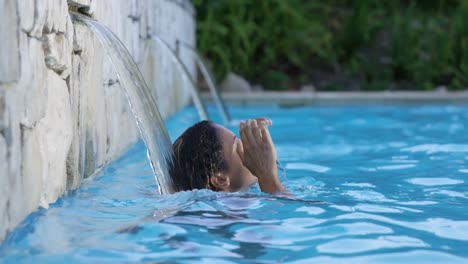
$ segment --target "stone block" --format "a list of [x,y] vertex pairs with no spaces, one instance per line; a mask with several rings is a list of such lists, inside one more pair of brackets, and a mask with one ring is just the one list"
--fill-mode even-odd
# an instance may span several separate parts
[[65,33],[67,30],[67,24],[69,19],[68,8],[67,0],[36,0],[39,1],[43,1],[46,6],[45,10],[46,14],[44,25],[44,33],[48,34],[49,33]]
[[[23,201],[21,205],[25,211],[31,211],[36,209],[40,200],[42,192],[42,187],[44,184],[44,176],[47,172],[46,163],[48,158],[44,152],[47,148],[42,140],[40,128],[36,126],[32,128],[22,127],[22,140],[23,138],[22,154],[23,164],[21,173],[22,175],[22,185]],[[20,204],[14,203],[18,206]]]
[[46,84],[47,80],[47,69],[44,63],[44,52],[41,41],[35,38],[30,38],[24,33],[20,33],[20,47],[22,51],[21,62],[23,66],[21,70],[21,76],[16,87],[16,93],[19,97],[16,105],[17,109],[14,111],[20,114],[20,121],[22,125],[30,128],[36,125],[34,124],[44,117],[46,108],[47,94]]
[[7,83],[17,81],[20,75],[20,55],[18,46],[18,39],[19,31],[17,5],[16,0],[0,0],[0,16],[1,20],[0,27],[0,39],[2,43],[0,50],[0,83]]
[[73,5],[81,7],[89,7],[93,1],[94,0],[68,0],[68,4],[71,5]]
[[5,118],[4,117],[6,105],[5,107],[5,90],[4,92],[1,88],[0,90],[0,133],[4,131],[3,130],[5,126],[4,122]]
[[[32,26],[29,30],[27,29],[26,28],[26,33],[31,37],[37,38],[41,38],[42,35],[44,30],[44,26],[47,16],[47,11],[49,0],[35,0],[33,5],[26,8],[30,8],[33,7],[34,9],[33,14],[34,12],[34,18]],[[30,19],[32,18],[27,18]]]
[[95,6],[95,2],[97,1],[89,0],[68,0],[68,4],[70,8],[71,6],[73,11],[78,11],[81,13],[87,14],[91,16],[93,15],[93,11]]
[[55,202],[58,197],[65,191],[66,183],[66,163],[67,155],[69,151],[73,135],[72,128],[71,112],[69,98],[68,88],[66,82],[53,72],[48,70],[47,79],[48,98],[45,117],[37,124],[39,136],[45,158],[42,174],[43,186],[39,206],[47,208],[50,203]]
[[83,134],[82,127],[83,127],[80,123],[81,116],[84,116],[85,102],[84,97],[80,90],[78,79],[77,81],[80,71],[80,56],[77,55],[73,55],[72,60],[72,72],[70,75],[69,84],[70,101],[73,138],[67,158],[66,167],[67,165],[67,189],[74,189],[78,187],[81,182],[83,176],[82,167],[83,169],[84,157],[80,151],[83,148],[81,143]]
[[[66,0],[36,0],[32,2],[31,0],[18,0],[18,2],[23,2],[18,5],[22,8],[20,11],[21,18],[23,19],[21,25],[23,30],[31,37],[40,38],[43,34],[56,33],[66,33],[69,28],[70,19],[68,11],[68,5]],[[33,16],[29,15],[33,14]]]
[[72,47],[70,42],[64,33],[60,33],[56,34],[54,33],[43,35],[43,44],[45,56],[45,63],[49,69],[51,69],[64,78],[68,77],[70,73],[71,69],[71,63]]
[[0,239],[2,239],[6,231],[11,229],[15,226],[30,212],[23,208],[23,197],[20,168],[22,163],[21,154],[21,133],[20,126],[18,122],[19,112],[22,106],[18,102],[19,97],[14,88],[6,91],[5,96],[5,112],[3,118],[4,127],[0,135],[0,155],[5,157],[3,165],[5,169],[0,170],[0,211],[2,215],[0,217],[6,223],[0,222]]
[[8,167],[7,146],[6,141],[2,133],[0,133],[0,172],[2,172],[0,175],[0,222],[2,225],[0,228],[0,239],[2,238],[4,233],[10,226],[10,219],[8,215],[10,204],[8,197],[9,189],[9,181],[7,176],[3,173],[8,172]]
[[17,1],[18,7],[18,13],[19,11],[21,29],[25,32],[29,33],[33,30],[35,19],[35,10],[36,0],[20,0],[22,1]]

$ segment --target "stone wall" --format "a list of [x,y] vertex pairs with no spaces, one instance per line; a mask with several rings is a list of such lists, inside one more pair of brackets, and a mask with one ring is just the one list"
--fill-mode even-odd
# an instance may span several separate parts
[[[83,179],[92,175],[103,166],[117,157],[139,138],[139,133],[115,73],[102,47],[92,32],[81,24],[72,22],[69,10],[79,11],[95,18],[115,32],[134,56],[156,97],[161,114],[166,117],[190,101],[189,85],[181,76],[171,58],[147,37],[154,33],[167,41],[176,50],[176,39],[195,45],[194,12],[189,0],[0,0],[0,227],[0,240],[31,212],[39,206],[46,207],[66,191],[78,187]],[[195,69],[192,56],[188,50],[179,49],[181,58],[194,75]]]

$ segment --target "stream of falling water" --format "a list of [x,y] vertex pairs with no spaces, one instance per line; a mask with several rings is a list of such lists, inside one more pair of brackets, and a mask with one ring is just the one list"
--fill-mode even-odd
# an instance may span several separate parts
[[218,108],[218,110],[224,122],[224,124],[228,124],[231,122],[231,118],[223,101],[214,82],[214,79],[206,66],[206,64],[200,55],[196,51],[192,49],[192,53],[193,52],[195,56],[196,62],[203,76],[212,95],[213,99],[216,104]]
[[163,120],[160,114],[153,96],[142,75],[137,65],[128,51],[120,40],[111,30],[94,20],[78,14],[73,14],[75,19],[82,22],[90,28],[96,35],[104,47],[110,58],[119,80],[128,100],[131,110],[134,115],[143,140],[147,148],[147,155],[151,165],[158,186],[159,194],[167,194],[173,192],[173,187],[169,172],[169,163],[172,162],[172,144]]
[[231,118],[223,100],[220,95],[217,86],[216,88],[215,80],[206,63],[202,55],[200,55],[194,47],[182,41],[178,40],[177,43],[182,46],[186,48],[193,53],[196,63],[209,89],[213,99],[216,105],[225,125],[231,124]]
[[200,120],[210,120],[209,116],[198,91],[196,82],[191,76],[187,68],[178,56],[171,48],[168,43],[155,34],[151,34],[150,37],[153,41],[164,48],[170,55],[174,63],[178,67],[182,74],[182,76],[186,78],[190,85],[190,90],[192,94],[192,98],[200,118]]

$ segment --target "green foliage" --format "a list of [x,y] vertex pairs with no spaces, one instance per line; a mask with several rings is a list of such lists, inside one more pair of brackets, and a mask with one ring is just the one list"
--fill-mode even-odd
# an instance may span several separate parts
[[324,0],[320,1],[302,0],[193,0],[197,13],[197,33],[198,49],[213,62],[215,74],[220,79],[231,71],[241,74],[254,83],[260,83],[270,90],[295,89],[305,83],[312,83],[324,90],[350,89],[348,83],[358,83],[353,89],[376,90],[401,89],[431,89],[439,85],[445,85],[452,89],[460,89],[468,86],[468,0],[409,0],[405,1],[357,0]]

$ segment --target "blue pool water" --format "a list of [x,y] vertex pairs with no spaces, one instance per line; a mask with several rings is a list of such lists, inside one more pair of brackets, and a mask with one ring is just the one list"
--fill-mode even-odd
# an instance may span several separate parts
[[[81,188],[62,198],[47,210],[41,209],[30,215],[0,246],[0,262],[11,263],[65,263],[122,262],[219,263],[279,262],[302,263],[468,263],[468,106],[349,106],[331,107],[315,106],[284,108],[278,106],[252,107],[230,107],[232,115],[237,121],[258,116],[269,116],[273,121],[271,131],[281,163],[288,173],[286,185],[298,200],[289,200],[261,193],[255,187],[247,192],[230,194],[203,191],[182,192],[166,196],[156,196],[154,181],[143,144],[137,144],[118,160],[107,167],[94,179],[85,181]],[[173,140],[186,128],[198,120],[193,108],[186,108],[168,120],[168,128]],[[234,125],[230,129],[237,131]]]

